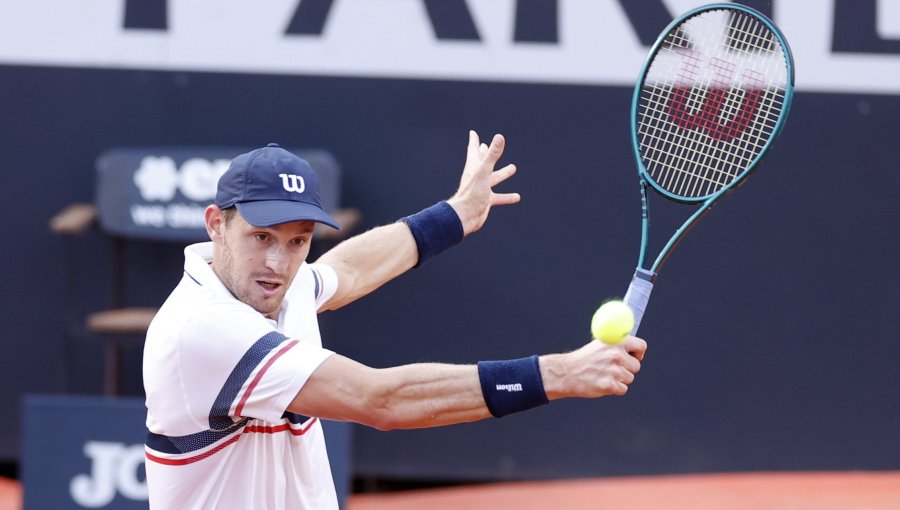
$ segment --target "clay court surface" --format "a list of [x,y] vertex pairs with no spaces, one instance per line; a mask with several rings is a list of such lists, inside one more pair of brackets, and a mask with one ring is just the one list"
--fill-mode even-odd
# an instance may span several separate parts
[[522,482],[354,496],[349,503],[349,510],[448,510],[477,509],[506,510],[600,510],[604,509],[659,510],[900,510],[900,472],[854,473],[724,474],[619,478],[542,482]]
[[[474,509],[507,510],[600,510],[605,509],[652,510],[900,510],[900,472],[839,472],[835,473],[785,473],[729,474],[635,477],[562,481],[505,483],[377,494],[355,495],[349,500],[348,510],[457,510]],[[0,510],[21,510],[22,489],[16,481],[0,479]]]

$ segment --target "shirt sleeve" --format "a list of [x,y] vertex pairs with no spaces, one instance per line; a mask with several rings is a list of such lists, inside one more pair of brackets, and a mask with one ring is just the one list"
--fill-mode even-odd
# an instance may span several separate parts
[[333,297],[337,290],[339,281],[337,274],[334,269],[327,265],[319,263],[309,264],[309,265],[316,283],[315,286],[315,294],[316,310],[318,310]]
[[248,306],[238,302],[221,302],[210,306],[186,325],[183,332],[180,356],[183,379],[186,385],[185,394],[193,414],[202,419],[205,412],[212,429],[227,427],[237,419],[248,417],[276,423],[310,376],[332,352],[313,343],[290,338],[276,331],[270,322]]

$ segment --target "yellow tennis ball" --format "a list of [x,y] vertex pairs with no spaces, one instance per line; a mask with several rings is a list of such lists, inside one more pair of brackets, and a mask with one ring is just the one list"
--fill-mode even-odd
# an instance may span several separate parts
[[591,321],[591,331],[594,338],[598,339],[607,344],[613,345],[621,343],[630,333],[634,325],[634,316],[629,306],[621,301],[609,301],[600,306],[594,314]]

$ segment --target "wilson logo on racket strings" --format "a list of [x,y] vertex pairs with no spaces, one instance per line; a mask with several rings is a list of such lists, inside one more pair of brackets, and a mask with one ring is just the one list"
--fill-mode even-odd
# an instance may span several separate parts
[[[731,87],[735,65],[713,57],[710,62],[713,74],[712,82],[701,105],[693,110],[697,113],[689,113],[690,107],[697,102],[695,87],[675,86],[669,98],[667,111],[676,125],[685,130],[691,131],[702,128],[708,136],[719,142],[727,142],[741,135],[752,122],[758,109],[764,81],[764,77],[755,71],[745,70],[743,74],[743,82],[750,85],[742,89],[743,95],[738,105],[734,97],[741,93]],[[680,77],[685,82],[695,82],[697,71],[700,67],[700,59],[697,55],[686,54]]]

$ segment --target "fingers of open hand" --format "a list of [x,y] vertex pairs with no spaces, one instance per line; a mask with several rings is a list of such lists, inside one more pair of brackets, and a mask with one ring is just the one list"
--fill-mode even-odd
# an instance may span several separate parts
[[493,194],[491,198],[491,206],[499,206],[512,205],[520,202],[521,198],[520,193],[503,193],[501,194]]
[[[492,188],[507,180],[516,173],[516,165],[510,164],[492,173],[490,179],[489,183]],[[493,193],[491,199],[491,205],[509,205],[517,203],[522,199],[519,193]]]
[[492,166],[499,160],[503,153],[505,146],[505,138],[500,134],[495,134],[490,145],[484,154],[484,160]]
[[495,134],[491,141],[490,145],[485,144],[480,142],[479,135],[473,130],[469,130],[468,155],[473,161],[477,160],[486,161],[492,166],[499,160],[503,153],[505,145],[505,138],[500,134]]
[[495,135],[490,146],[480,142],[478,134],[472,129],[469,133],[469,142],[467,150],[466,173],[470,174],[473,178],[485,178],[489,176],[493,179],[494,166],[502,155],[505,141],[502,135]]
[[521,198],[520,193],[494,193],[493,188],[506,181],[516,173],[516,165],[508,164],[495,171],[495,165],[504,152],[505,138],[497,133],[492,139],[490,145],[481,142],[479,136],[474,130],[470,130],[466,162],[457,192],[451,199],[451,203],[463,219],[464,231],[468,234],[480,229],[492,207],[510,205],[520,202]]
[[492,187],[496,186],[505,181],[511,177],[515,174],[517,169],[514,164],[508,164],[502,168],[493,172],[490,178],[490,186]]
[[[473,130],[469,134],[468,159],[463,179],[463,185],[470,183],[478,187],[485,183],[489,190],[499,185],[515,175],[517,169],[514,164],[509,164],[495,171],[494,167],[502,155],[505,145],[505,140],[503,136],[498,134],[493,137],[490,146],[481,142],[477,133]],[[485,205],[489,207],[516,204],[522,199],[519,193],[495,193],[489,191],[484,196],[488,199]]]
[[470,159],[475,160],[475,158],[481,159],[481,154],[480,145],[485,145],[480,143],[479,136],[476,131],[470,129],[469,133],[469,137],[467,149],[467,157]]

